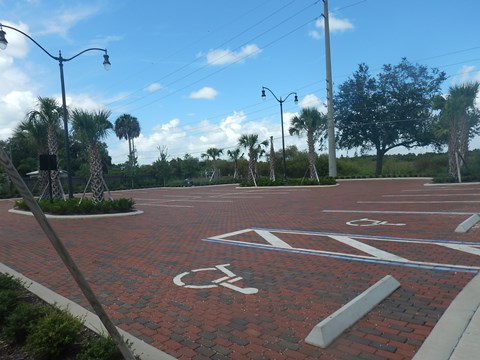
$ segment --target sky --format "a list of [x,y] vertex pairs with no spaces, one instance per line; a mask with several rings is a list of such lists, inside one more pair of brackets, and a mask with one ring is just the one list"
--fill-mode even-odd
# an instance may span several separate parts
[[[211,147],[233,150],[242,134],[258,133],[263,140],[273,136],[275,151],[282,147],[280,104],[268,91],[266,100],[261,99],[262,86],[268,87],[283,103],[285,144],[306,148],[306,137],[290,136],[288,130],[290,119],[305,107],[315,107],[326,113],[325,38],[323,24],[323,2],[311,0],[178,0],[172,1],[132,0],[0,0],[0,23],[20,29],[54,56],[71,57],[90,47],[106,48],[112,65],[110,71],[104,71],[102,51],[89,51],[64,64],[67,106],[91,110],[107,109],[112,112],[110,119],[112,123],[124,113],[137,117],[142,132],[135,142],[139,164],[150,164],[159,158],[160,150],[165,148],[170,158],[184,157],[186,153],[198,158]],[[444,0],[329,0],[331,56],[334,91],[354,73],[360,63],[368,64],[373,74],[378,73],[384,64],[397,64],[404,57],[413,62],[445,71],[448,76],[441,90],[447,94],[449,86],[480,79],[480,43],[478,39],[478,17],[480,6],[479,0],[460,0],[455,2]],[[59,64],[25,36],[4,27],[9,44],[6,50],[0,50],[0,140],[7,140],[28,111],[34,108],[38,96],[56,98],[61,103]],[[106,140],[113,163],[119,164],[127,160],[129,145],[112,131]],[[477,136],[471,143],[471,148],[480,148],[480,140]],[[337,152],[338,156],[352,156],[355,150]],[[292,91],[298,94],[298,106],[294,101]]]

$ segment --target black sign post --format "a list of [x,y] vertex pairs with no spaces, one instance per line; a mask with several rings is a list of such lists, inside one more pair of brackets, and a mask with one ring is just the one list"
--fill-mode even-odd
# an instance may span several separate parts
[[41,154],[40,156],[39,154],[40,170],[47,171],[48,171],[48,180],[49,192],[50,202],[53,203],[53,191],[52,186],[51,171],[57,171],[57,162],[56,155],[52,154]]

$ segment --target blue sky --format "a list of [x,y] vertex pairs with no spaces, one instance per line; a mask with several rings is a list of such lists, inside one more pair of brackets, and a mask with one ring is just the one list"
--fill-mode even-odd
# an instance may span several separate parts
[[[276,150],[281,148],[280,110],[278,102],[268,93],[265,101],[261,101],[261,87],[266,86],[282,99],[291,92],[298,92],[299,104],[295,105],[291,96],[284,104],[285,143],[305,148],[305,139],[288,135],[289,118],[306,106],[315,106],[324,112],[326,103],[324,37],[322,20],[323,2],[310,0],[247,0],[239,1],[217,0],[134,1],[128,0],[69,1],[51,0],[0,0],[0,23],[20,28],[55,56],[60,49],[65,59],[89,47],[107,48],[112,65],[108,72],[102,68],[102,52],[88,52],[64,64],[67,99],[68,106],[92,109],[106,108],[112,111],[111,122],[125,112],[137,117],[141,126],[141,136],[136,140],[139,162],[148,165],[159,157],[159,147],[167,147],[170,158],[183,157],[185,153],[198,157],[210,147],[234,149],[240,134],[257,132],[264,140],[273,136]],[[411,61],[438,68],[447,73],[444,92],[454,83],[480,79],[480,44],[477,40],[480,3],[476,0],[449,1],[445,0],[330,0],[331,49],[334,90],[356,70],[359,63],[367,63],[374,74],[386,63],[396,64],[405,56]],[[4,28],[9,45],[0,55],[0,139],[7,139],[29,109],[33,109],[37,95],[60,98],[59,65],[24,36]],[[126,161],[129,146],[112,132],[107,141],[114,164]],[[477,137],[470,147],[479,148],[480,142]],[[353,155],[353,150],[336,153]]]

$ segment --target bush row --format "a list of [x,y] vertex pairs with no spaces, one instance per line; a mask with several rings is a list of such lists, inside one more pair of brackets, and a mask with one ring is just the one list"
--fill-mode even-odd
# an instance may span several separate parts
[[97,336],[86,335],[82,320],[74,317],[69,313],[35,300],[24,288],[21,282],[8,275],[0,274],[0,337],[12,347],[18,347],[35,359],[58,359],[67,354],[70,358],[80,360],[119,360],[124,358],[111,339]]
[[[95,202],[90,199],[86,198],[81,201],[77,198],[72,199],[68,199],[64,201],[55,201],[51,202],[48,200],[40,200],[38,203],[41,209],[46,213],[60,215],[98,214],[121,213],[130,212],[134,210],[134,200],[125,198],[111,200],[107,200],[100,202]],[[16,201],[15,207],[20,210],[29,211],[29,209],[24,200]]]
[[[325,177],[319,178],[319,181],[308,179],[288,178],[286,182],[283,178],[278,178],[274,181],[267,177],[260,177],[256,179],[256,185],[259,186],[291,186],[314,185],[336,185],[336,179],[332,177]],[[254,182],[244,179],[240,184],[240,186],[247,187],[251,186],[255,186]]]

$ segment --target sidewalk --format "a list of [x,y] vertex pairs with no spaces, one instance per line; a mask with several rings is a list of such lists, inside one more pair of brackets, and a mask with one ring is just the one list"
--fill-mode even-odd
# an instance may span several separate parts
[[414,360],[470,360],[477,359],[480,355],[480,274],[477,274],[475,278],[461,291],[446,311],[423,344],[413,359]]

